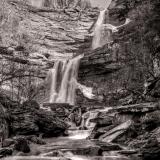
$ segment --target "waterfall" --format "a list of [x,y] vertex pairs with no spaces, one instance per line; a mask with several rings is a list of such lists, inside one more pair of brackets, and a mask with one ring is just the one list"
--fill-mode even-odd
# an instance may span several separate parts
[[[82,125],[86,127],[88,129],[93,129],[94,128],[96,124],[89,121],[97,117],[98,111],[94,110],[96,111],[90,111],[85,113],[82,118],[87,120],[84,120],[84,125],[82,122]],[[87,118],[86,119],[86,117],[87,117]]]
[[74,105],[75,103],[75,98],[76,84],[73,79],[77,79],[79,66],[80,60],[83,56],[84,55],[81,55],[69,60],[57,60],[54,65],[53,69],[50,70],[51,85],[50,90],[50,97],[49,102],[52,103],[67,103],[71,105]]
[[105,17],[106,10],[102,10],[102,12],[101,10],[97,21],[95,25],[94,35],[92,43],[92,49],[97,49],[95,48],[101,47],[101,34],[103,27],[103,25]]
[[108,16],[108,9],[112,1],[113,0],[107,0],[105,7],[107,9],[101,10],[96,23],[95,25],[94,34],[93,32],[94,37],[93,35],[92,45],[92,49],[97,49],[95,48],[102,47],[105,43],[106,45],[106,41],[110,41],[110,33],[108,30],[107,32],[103,29],[105,29],[104,26],[105,17],[106,11]]
[[130,23],[132,21],[128,18],[126,18],[126,20],[124,24],[118,26],[114,26],[114,25],[107,23],[108,24],[104,24],[105,17],[105,13],[108,12],[105,8],[104,10],[100,11],[100,12],[97,22],[96,22],[93,36],[92,45],[92,49],[97,49],[95,48],[101,47],[106,44],[110,42],[111,42],[111,33],[114,32],[118,32],[119,29],[124,26]]

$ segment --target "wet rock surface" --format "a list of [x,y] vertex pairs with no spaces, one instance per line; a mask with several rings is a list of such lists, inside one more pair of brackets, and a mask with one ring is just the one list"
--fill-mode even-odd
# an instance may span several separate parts
[[144,146],[141,151],[142,152],[142,156],[143,160],[150,160],[148,159],[158,160],[160,155],[160,145],[157,140],[156,138],[150,138]]
[[13,139],[9,138],[7,139],[5,139],[2,144],[2,147],[8,147],[15,143],[15,141]]
[[29,143],[25,138],[20,138],[16,139],[16,142],[14,146],[14,149],[21,152],[25,153],[29,153],[30,152],[30,148]]
[[0,151],[0,158],[1,158],[12,155],[13,150],[9,148],[1,148]]

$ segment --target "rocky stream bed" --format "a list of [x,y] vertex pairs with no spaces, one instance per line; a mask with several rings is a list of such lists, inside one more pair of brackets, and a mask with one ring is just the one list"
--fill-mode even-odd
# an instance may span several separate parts
[[[1,158],[8,160],[32,160],[36,159],[49,160],[53,159],[72,160],[136,160],[138,159],[147,160],[151,158],[157,160],[160,154],[159,146],[160,134],[160,130],[159,126],[160,122],[159,113],[159,103],[145,103],[133,105],[96,109],[92,109],[87,111],[84,110],[80,117],[81,123],[78,127],[74,121],[69,120],[70,114],[76,109],[67,108],[68,104],[48,104],[52,111],[47,111],[44,109],[40,109],[36,102],[26,102],[21,106],[17,106],[8,99],[7,104],[11,108],[6,108],[6,104],[1,105],[5,116],[0,118],[6,123],[0,125],[5,128],[5,139],[3,139],[2,147],[0,151]],[[58,111],[60,116],[53,120]],[[1,96],[1,101],[5,99]],[[13,119],[11,120],[8,124],[8,119]]]

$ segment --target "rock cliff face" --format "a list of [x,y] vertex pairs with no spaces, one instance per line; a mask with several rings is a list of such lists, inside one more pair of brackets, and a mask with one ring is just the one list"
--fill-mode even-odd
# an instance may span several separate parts
[[[159,75],[159,59],[158,57],[160,40],[159,35],[159,29],[153,24],[156,23],[159,25],[158,14],[158,10],[159,2],[157,1],[149,3],[148,1],[134,0],[129,0],[125,1],[121,0],[113,0],[109,8],[109,23],[110,23],[116,26],[122,25],[127,17],[132,21],[127,25],[120,28],[119,31],[112,34],[113,41],[114,42],[107,46],[107,45],[92,52],[90,56],[86,57],[82,60],[82,64],[80,68],[80,78],[83,83],[94,88],[96,94],[104,96],[103,104],[114,105],[119,104],[132,103],[149,100],[155,100],[154,98],[150,99],[145,97],[146,91],[146,86],[153,83]],[[155,87],[151,86],[152,90]],[[84,102],[85,100],[81,101]]]
[[41,54],[48,54],[52,56],[56,56],[59,54],[76,54],[81,44],[85,42],[85,36],[88,32],[88,30],[92,24],[94,19],[97,15],[96,10],[91,10],[90,8],[86,8],[86,10],[83,10],[78,6],[74,8],[72,7],[64,8],[52,8],[52,6],[47,7],[37,3],[32,0],[33,5],[27,4],[22,1],[15,1],[9,0],[11,1],[6,1],[6,5],[4,9],[5,12],[8,12],[7,17],[2,16],[1,31],[2,32],[1,36],[2,44],[9,47],[13,47],[22,46],[29,50],[31,54],[32,53],[37,52]]

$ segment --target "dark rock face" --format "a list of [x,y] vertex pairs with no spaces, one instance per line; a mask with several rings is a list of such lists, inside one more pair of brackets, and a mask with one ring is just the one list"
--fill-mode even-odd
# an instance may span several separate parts
[[39,128],[39,132],[44,134],[45,137],[54,137],[58,136],[63,135],[68,126],[64,121],[56,117],[55,116],[55,115],[49,112],[42,110],[40,110],[38,111],[36,117],[37,115],[36,123]]
[[152,138],[150,139],[149,139],[145,146],[142,148],[142,159],[145,160],[152,160],[150,159],[154,160],[158,160],[160,156],[160,145],[157,140],[158,139]]
[[98,156],[102,154],[102,151],[100,147],[98,146],[90,146],[88,147],[82,148],[78,148],[69,150],[67,151],[71,151],[73,154],[77,155],[81,155],[94,156]]
[[0,158],[1,158],[12,155],[12,151],[13,153],[12,149],[8,148],[3,148],[1,149],[0,150]]
[[150,131],[154,130],[155,128],[159,127],[160,122],[160,118],[159,117],[160,111],[159,110],[149,113],[147,113],[144,118],[142,124],[143,122],[143,126],[145,130]]
[[25,101],[22,105],[22,106],[25,110],[25,108],[28,109],[26,108],[33,110],[33,111],[36,110],[40,109],[40,107],[38,103],[34,100],[29,100],[31,101]]
[[97,143],[96,144],[102,148],[100,149],[104,152],[105,151],[118,151],[122,150],[122,147],[120,145],[116,144],[108,143],[97,141]]
[[16,142],[12,139],[8,138],[9,139],[5,139],[3,142],[2,147],[8,147],[15,143]]
[[37,133],[39,131],[39,127],[36,124],[36,114],[35,116],[36,109],[34,108],[34,104],[33,102],[33,106],[27,107],[31,104],[29,101],[29,105],[17,106],[16,108],[12,109],[11,116],[12,120],[11,125],[12,131],[15,135],[15,133],[18,134],[24,135]]
[[16,139],[16,142],[14,146],[14,149],[21,152],[25,153],[29,153],[30,151],[30,149],[28,141],[24,138],[20,138]]
[[43,145],[47,143],[40,138],[36,136],[29,136],[25,138],[27,139],[27,140],[33,143],[41,145]]
[[45,108],[50,108],[51,109],[53,114],[62,119],[64,119],[68,117],[73,108],[74,107],[68,104],[58,103],[57,104],[55,103],[51,104],[53,103],[44,103],[43,106]]
[[[6,133],[4,129],[2,132],[5,136],[9,135],[9,131],[10,131],[10,135],[24,135],[41,134],[41,133],[47,136],[56,136],[63,135],[66,130],[68,127],[68,125],[61,119],[55,116],[55,114],[49,111],[44,111],[46,110],[41,109],[36,101],[32,101],[24,102],[22,105],[12,106],[12,104],[10,100],[11,107],[6,109],[6,112],[10,113],[9,115],[10,121],[9,125],[3,123],[4,127],[8,127],[6,131]],[[7,118],[8,117],[3,117],[3,120],[6,120]],[[4,116],[5,116],[5,114],[1,114]]]

